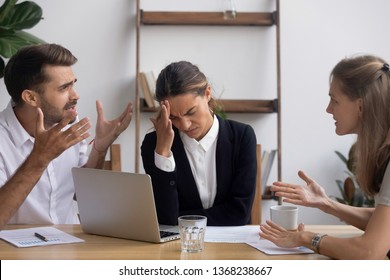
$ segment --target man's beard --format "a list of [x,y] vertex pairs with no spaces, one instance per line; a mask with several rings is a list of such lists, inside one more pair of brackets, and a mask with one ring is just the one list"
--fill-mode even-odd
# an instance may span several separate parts
[[[44,115],[44,123],[46,128],[52,127],[54,125],[60,122],[65,116],[64,117],[64,112],[69,109],[73,107],[77,104],[77,101],[72,101],[68,103],[61,109],[56,108],[47,103],[46,101],[42,100],[41,108]],[[76,120],[76,116],[68,123],[70,124],[74,123]]]

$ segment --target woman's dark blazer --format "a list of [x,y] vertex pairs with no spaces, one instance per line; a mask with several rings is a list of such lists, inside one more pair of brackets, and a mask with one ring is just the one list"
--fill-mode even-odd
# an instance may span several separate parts
[[216,152],[217,192],[213,206],[207,209],[203,209],[201,201],[193,175],[178,130],[174,127],[175,136],[171,150],[175,159],[176,167],[173,172],[165,172],[156,167],[154,161],[154,154],[156,143],[156,131],[151,132],[146,135],[141,146],[141,153],[145,172],[151,176],[159,224],[176,225],[178,216],[190,214],[205,215],[208,220],[207,224],[213,226],[231,226],[244,225],[250,222],[251,207],[254,199],[256,176],[256,137],[252,126],[230,120],[225,120],[218,117],[219,123],[219,129]]

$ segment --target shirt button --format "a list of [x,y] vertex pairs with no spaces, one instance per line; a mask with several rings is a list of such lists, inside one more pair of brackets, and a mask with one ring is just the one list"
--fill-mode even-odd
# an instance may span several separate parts
[[173,180],[172,179],[169,183],[170,186],[174,186],[175,185],[175,181]]

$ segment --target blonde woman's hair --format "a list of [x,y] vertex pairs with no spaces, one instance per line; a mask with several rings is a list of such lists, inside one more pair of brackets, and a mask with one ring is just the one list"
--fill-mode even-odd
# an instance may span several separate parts
[[381,58],[370,55],[362,55],[343,59],[335,66],[330,75],[330,80],[335,79],[340,83],[342,92],[352,100],[356,100],[360,98],[362,101],[361,118],[357,134],[358,134],[355,150],[356,162],[356,177],[362,189],[368,196],[372,196],[379,192],[383,178],[390,156],[390,75],[388,63]]

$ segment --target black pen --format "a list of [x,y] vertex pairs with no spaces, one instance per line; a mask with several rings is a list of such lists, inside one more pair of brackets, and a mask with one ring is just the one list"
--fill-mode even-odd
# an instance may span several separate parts
[[34,234],[35,236],[36,237],[43,241],[48,242],[48,239],[44,236],[40,234],[35,232]]

